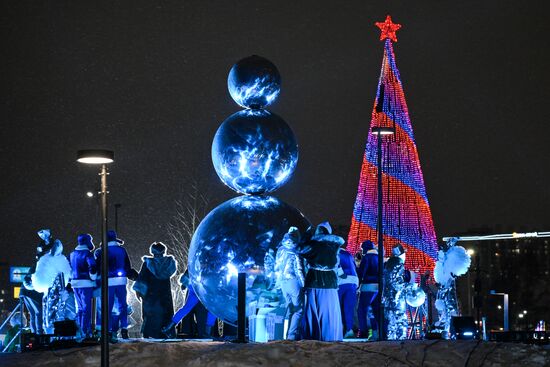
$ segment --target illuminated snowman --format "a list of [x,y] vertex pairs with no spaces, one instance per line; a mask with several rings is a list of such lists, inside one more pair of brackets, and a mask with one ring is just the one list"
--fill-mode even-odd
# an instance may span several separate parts
[[[212,158],[214,167],[222,182],[235,191],[244,195],[227,201],[211,211],[200,224],[193,237],[189,252],[189,273],[194,290],[207,309],[225,322],[237,324],[237,276],[239,272],[246,272],[247,303],[257,305],[265,302],[274,307],[284,302],[279,296],[268,265],[269,259],[275,252],[280,241],[290,226],[298,227],[303,233],[311,223],[295,208],[272,196],[261,195],[275,191],[288,181],[294,172],[298,159],[298,146],[293,132],[284,119],[264,109],[275,101],[279,94],[281,80],[278,70],[270,61],[258,56],[251,56],[236,63],[228,75],[228,89],[235,102],[246,109],[229,116],[221,125],[215,135],[212,146]],[[255,308],[247,306],[247,314]]]

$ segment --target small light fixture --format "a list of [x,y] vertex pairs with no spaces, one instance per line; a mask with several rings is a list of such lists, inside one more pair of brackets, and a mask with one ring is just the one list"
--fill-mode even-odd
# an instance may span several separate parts
[[92,198],[94,196],[93,192],[89,191],[86,193],[86,195],[87,197]]
[[384,135],[391,135],[395,133],[395,129],[390,127],[384,127],[378,126],[372,128],[372,134],[375,135],[379,135],[377,134]]
[[95,149],[90,149],[88,150],[79,150],[77,153],[77,161],[81,163],[90,164],[106,164],[114,162],[114,151]]
[[523,318],[524,316],[523,312],[522,314],[521,312],[518,316],[519,318]]
[[475,250],[470,248],[470,249],[467,250],[467,254],[470,256],[473,256],[475,254]]

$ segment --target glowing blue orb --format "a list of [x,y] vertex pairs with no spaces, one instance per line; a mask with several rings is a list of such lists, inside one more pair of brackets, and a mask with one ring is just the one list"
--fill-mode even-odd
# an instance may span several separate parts
[[298,159],[298,147],[294,134],[286,122],[276,115],[264,110],[243,110],[232,115],[224,121],[217,131],[212,144],[212,160],[216,171],[221,180],[228,186],[239,193],[248,194],[257,194],[274,191],[285,183],[291,176],[296,166]]
[[298,210],[274,197],[254,196],[241,196],[225,202],[210,212],[199,225],[193,237],[189,251],[188,268],[192,285],[198,297],[208,310],[228,323],[235,324],[237,320],[237,276],[239,272],[247,272],[246,285],[247,315],[249,311],[249,305],[263,306],[277,306],[283,303],[280,291],[275,291],[275,275],[270,272],[266,256],[270,249],[275,251],[284,234],[290,226],[295,226],[305,232],[310,223]]
[[228,88],[231,96],[237,104],[245,108],[258,109],[264,108],[274,102],[280,93],[281,77],[275,65],[265,58],[254,55],[238,61],[231,69],[228,76]]

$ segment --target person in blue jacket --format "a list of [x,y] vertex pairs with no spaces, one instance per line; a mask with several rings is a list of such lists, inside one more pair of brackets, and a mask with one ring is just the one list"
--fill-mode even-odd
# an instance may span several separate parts
[[[187,289],[185,304],[173,315],[172,320],[169,324],[162,328],[162,333],[167,336],[170,337],[174,335],[174,327],[186,316],[193,311],[193,309],[201,304],[190,282],[188,271],[187,270],[180,276],[180,282],[182,290]],[[211,329],[216,320],[216,316],[209,312],[208,311],[205,325],[198,325],[199,331],[199,337],[209,337],[211,333]]]
[[[123,242],[117,239],[117,233],[113,230],[109,230],[107,233],[108,263],[109,267],[108,272],[108,303],[109,307],[107,311],[102,310],[102,318],[104,314],[112,315],[116,295],[119,304],[120,310],[120,317],[121,335],[123,339],[128,339],[127,302],[127,292],[126,287],[128,278],[132,280],[137,279],[137,271],[132,268],[126,249],[122,245]],[[105,275],[101,273],[102,252],[103,248],[99,248],[95,253],[98,271],[101,277]],[[112,320],[110,316],[109,321],[109,330],[112,331]]]
[[96,284],[95,281],[97,277],[97,265],[94,256],[92,252],[94,248],[91,234],[80,234],[77,239],[78,243],[75,249],[70,255],[70,263],[72,270],[70,283],[75,295],[77,310],[77,316],[76,320],[83,337],[91,337],[92,333],[91,326],[92,306],[93,290]]
[[302,327],[303,325],[302,335],[303,339],[326,341],[341,341],[343,337],[341,313],[338,297],[338,282],[336,273],[338,268],[338,252],[340,247],[345,241],[340,237],[332,234],[332,230],[328,221],[318,225],[313,236],[309,240],[306,232],[306,240],[302,245],[299,253],[307,261],[308,269],[305,280],[305,291],[306,299]]
[[350,338],[354,337],[353,325],[356,305],[357,305],[357,294],[358,280],[355,261],[353,256],[345,248],[345,242],[340,248],[339,257],[338,280],[338,292],[343,322],[344,338]]
[[368,240],[363,242],[361,246],[362,250],[362,257],[358,272],[360,287],[360,292],[358,310],[359,332],[361,337],[365,337],[369,335],[368,328],[368,322],[367,322],[369,307],[372,307],[372,312],[375,317],[370,319],[370,324],[373,331],[372,338],[376,340],[378,337],[377,319],[379,311],[379,302],[377,301],[378,291],[378,253],[372,241]]

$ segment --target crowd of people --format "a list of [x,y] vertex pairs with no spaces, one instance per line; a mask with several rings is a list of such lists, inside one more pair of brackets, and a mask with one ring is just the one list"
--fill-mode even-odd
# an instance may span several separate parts
[[[287,331],[286,339],[292,340],[307,339],[326,341],[339,341],[344,338],[363,337],[376,337],[376,317],[378,313],[378,305],[376,301],[378,294],[378,257],[376,248],[371,241],[365,241],[362,245],[362,252],[355,257],[346,250],[346,243],[342,237],[333,234],[329,223],[325,222],[301,235],[297,227],[291,227],[284,236],[276,253],[275,274],[285,300],[289,325]],[[357,315],[359,328],[354,327]]]
[[[276,249],[273,273],[284,300],[288,321],[286,340],[310,339],[325,341],[338,341],[344,338],[377,338],[377,319],[379,310],[378,267],[378,254],[376,246],[370,241],[365,241],[361,247],[362,251],[354,256],[346,250],[346,244],[343,238],[334,234],[329,223],[325,222],[302,233],[295,227],[290,227]],[[49,229],[37,231],[40,239],[36,254],[37,263],[26,276],[20,295],[30,315],[29,325],[32,332],[38,334],[53,334],[55,321],[70,319],[76,321],[79,338],[96,338],[101,325],[101,267],[103,247],[96,249],[91,235],[86,233],[78,235],[76,247],[66,259],[61,241],[53,239]],[[161,241],[150,245],[150,256],[144,256],[139,272],[133,268],[124,244],[111,229],[107,234],[108,264],[108,296],[109,333],[113,342],[117,341],[118,331],[123,339],[128,339],[128,314],[132,311],[127,302],[128,279],[134,281],[132,288],[141,303],[143,319],[141,333],[146,338],[166,338],[175,336],[175,326],[200,304],[186,272],[180,278],[181,289],[187,291],[185,305],[174,314],[171,281],[177,270],[177,263],[173,256],[167,254],[167,248]],[[204,325],[198,325],[201,336],[209,336],[216,317],[208,311]],[[97,314],[92,315],[94,301]],[[91,324],[95,315],[95,330]]]
[[[66,257],[63,253],[63,245],[58,239],[54,240],[49,229],[44,229],[37,232],[40,239],[36,254],[36,265],[32,267],[25,277],[20,295],[30,315],[29,327],[34,334],[54,334],[55,322],[68,319],[75,320],[78,328],[78,337],[82,339],[95,339],[101,327],[101,279],[102,247],[96,249],[91,235],[86,233],[78,235],[76,248]],[[141,303],[142,311],[142,323],[141,334],[147,338],[165,338],[175,333],[173,320],[181,320],[182,310],[174,315],[171,285],[171,279],[177,271],[177,263],[173,256],[166,254],[167,248],[162,242],[155,242],[150,247],[150,256],[143,256],[140,270],[136,271],[132,266],[123,241],[118,238],[115,231],[109,230],[107,234],[108,264],[108,297],[109,333],[112,342],[116,342],[119,331],[121,339],[128,339],[128,315],[133,311],[127,301],[128,280],[135,281],[132,288]],[[96,306],[95,328],[92,327],[94,301]],[[182,290],[187,286],[185,280],[182,276]],[[196,299],[193,294],[188,293],[188,299]]]

